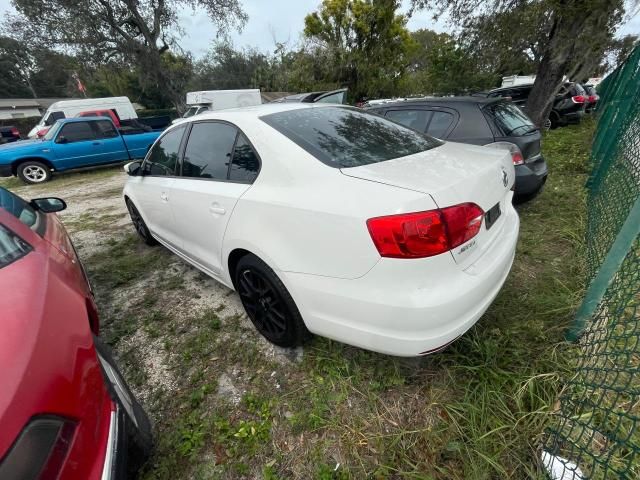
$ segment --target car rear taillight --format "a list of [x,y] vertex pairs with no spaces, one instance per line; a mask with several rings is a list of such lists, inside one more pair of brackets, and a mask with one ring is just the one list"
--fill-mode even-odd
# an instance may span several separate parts
[[572,97],[571,97],[573,102],[577,104],[584,103],[585,103],[586,99],[586,97],[582,95],[577,95]]
[[473,203],[464,203],[442,209],[372,218],[367,221],[367,226],[375,246],[382,257],[399,258],[422,258],[437,255],[448,251],[466,242],[479,233],[485,212],[477,205]]
[[507,150],[511,153],[511,157],[513,165],[520,165],[524,164],[524,158],[522,153],[520,149],[516,144],[509,142],[496,142],[485,145],[485,146],[498,149]]
[[597,101],[599,97],[596,95],[590,95],[588,98],[589,103],[593,103],[597,102]]
[[37,132],[37,137],[40,138],[44,137],[47,133],[49,130],[49,128],[44,128],[46,129],[42,129]]
[[11,133],[13,136],[20,137],[20,133],[18,129],[14,127],[12,128],[11,129]]
[[75,432],[75,423],[63,418],[51,416],[34,417],[23,430],[5,457],[0,463],[0,478],[5,479],[44,480],[56,480],[60,474]]

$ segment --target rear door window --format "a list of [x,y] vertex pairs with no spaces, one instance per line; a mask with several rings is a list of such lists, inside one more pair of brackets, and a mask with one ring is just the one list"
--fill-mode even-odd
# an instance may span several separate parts
[[495,125],[504,136],[512,136],[524,135],[535,130],[535,127],[527,115],[522,112],[517,106],[509,102],[497,102],[487,106],[482,110],[488,115]]
[[423,133],[427,130],[427,126],[432,115],[430,111],[417,109],[403,109],[399,110],[391,110],[386,113],[386,117],[396,122],[420,132]]
[[0,223],[0,269],[23,257],[31,251],[32,251],[32,247],[20,237]]
[[202,122],[193,124],[187,143],[182,164],[182,177],[203,178],[217,180],[227,180],[229,167],[232,157],[233,149],[237,133],[237,129],[229,124],[216,122]]
[[453,114],[447,112],[439,111],[433,111],[433,115],[426,131],[430,135],[437,138],[444,138],[447,131],[452,124],[454,120]]
[[233,181],[247,183],[253,183],[258,174],[260,167],[258,156],[246,137],[242,132],[239,132],[237,138],[232,161],[231,168],[229,172],[229,179]]
[[428,150],[441,145],[439,140],[429,137],[380,116],[348,107],[321,107],[290,110],[262,116],[261,120],[282,134],[322,162],[336,168],[356,167],[411,155]]
[[148,175],[157,176],[174,176],[183,135],[186,127],[182,125],[168,132],[156,142],[146,157],[144,168]]
[[74,122],[65,124],[60,131],[58,138],[64,137],[67,143],[72,143],[84,141],[95,140],[97,137],[89,122],[81,121],[83,122]]

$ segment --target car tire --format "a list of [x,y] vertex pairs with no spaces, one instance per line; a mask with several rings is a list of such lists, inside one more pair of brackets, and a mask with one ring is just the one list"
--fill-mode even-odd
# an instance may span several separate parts
[[136,231],[146,245],[153,246],[158,244],[157,240],[153,237],[137,208],[135,206],[131,201],[127,199],[126,204],[132,222]]
[[271,268],[264,262],[253,254],[249,254],[242,257],[238,262],[234,274],[234,283],[247,314],[259,333],[272,343],[281,347],[295,347],[303,344],[311,336],[293,299],[282,282]]
[[124,379],[114,359],[110,348],[98,337],[94,336],[94,343],[105,381],[111,397],[119,406],[127,419],[126,426],[128,454],[126,463],[127,471],[132,473],[138,470],[149,458],[153,450],[153,439],[151,422]]
[[27,161],[19,165],[16,172],[18,177],[26,184],[40,184],[49,181],[51,177],[51,171],[49,167],[43,163],[38,161]]
[[559,127],[559,117],[557,113],[552,111],[549,117],[550,124],[549,128],[551,129],[555,129]]

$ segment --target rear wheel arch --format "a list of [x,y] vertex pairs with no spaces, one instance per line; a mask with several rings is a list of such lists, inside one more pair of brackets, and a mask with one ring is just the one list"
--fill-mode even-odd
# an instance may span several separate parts
[[259,256],[250,251],[243,248],[234,248],[229,254],[227,262],[228,272],[229,276],[234,287],[234,289],[236,288],[235,281],[235,271],[239,261],[243,257],[247,255],[254,255],[260,258]]

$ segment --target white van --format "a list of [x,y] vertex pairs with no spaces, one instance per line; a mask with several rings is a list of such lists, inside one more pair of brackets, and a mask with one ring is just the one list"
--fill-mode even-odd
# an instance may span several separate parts
[[240,90],[220,90],[204,91],[188,92],[186,96],[186,103],[188,107],[182,118],[187,118],[206,111],[222,110],[223,109],[260,105],[262,101],[259,89],[242,89]]
[[109,97],[105,98],[93,98],[59,101],[52,104],[47,110],[37,125],[28,134],[28,138],[36,138],[46,132],[58,119],[71,118],[78,116],[82,112],[97,110],[115,110],[121,120],[136,119],[137,115],[131,101],[126,97]]

